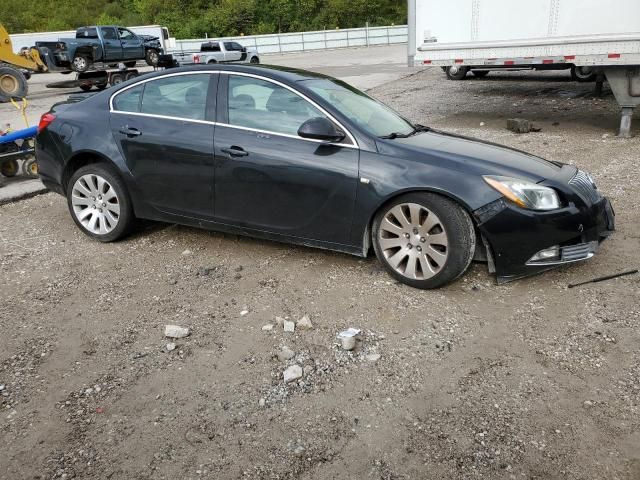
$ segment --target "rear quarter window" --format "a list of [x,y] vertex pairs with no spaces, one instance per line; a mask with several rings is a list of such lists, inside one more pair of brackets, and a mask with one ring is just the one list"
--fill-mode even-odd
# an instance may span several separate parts
[[131,112],[136,113],[140,112],[140,108],[141,98],[144,86],[145,85],[139,85],[116,95],[113,100],[113,104],[114,110],[126,112]]

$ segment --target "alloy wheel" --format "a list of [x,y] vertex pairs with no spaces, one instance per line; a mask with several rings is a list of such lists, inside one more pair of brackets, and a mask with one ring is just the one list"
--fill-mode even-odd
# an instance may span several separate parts
[[383,217],[378,230],[378,239],[381,251],[386,261],[396,272],[412,280],[423,280],[433,277],[441,271],[447,261],[449,250],[449,244],[446,231],[437,215],[422,205],[415,203],[402,203],[391,208]]
[[73,64],[76,70],[78,71],[82,71],[86,70],[87,66],[87,59],[81,56],[80,56],[73,58]]
[[108,181],[99,175],[93,174],[87,174],[78,178],[73,185],[71,203],[72,201],[73,211],[78,221],[90,232],[97,235],[105,235],[112,231],[118,224],[120,217],[120,202],[116,191]]

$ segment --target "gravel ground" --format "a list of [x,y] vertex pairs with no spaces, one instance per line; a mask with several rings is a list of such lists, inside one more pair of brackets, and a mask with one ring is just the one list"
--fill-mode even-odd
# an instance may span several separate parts
[[[418,291],[392,281],[374,260],[167,225],[148,223],[126,241],[105,245],[91,241],[74,227],[63,198],[52,193],[0,207],[0,412],[0,478],[165,479],[428,479],[432,478],[551,479],[640,479],[640,305],[640,275],[568,290],[566,284],[638,266],[640,239],[640,141],[614,138],[618,112],[610,93],[598,100],[591,95],[592,85],[571,83],[563,74],[491,74],[485,79],[447,82],[437,68],[374,89],[370,92],[417,122],[522,148],[550,158],[577,164],[594,174],[616,208],[618,231],[591,261],[498,287],[483,265],[475,263],[460,281],[437,291]],[[507,117],[531,118],[542,131],[516,136],[504,128]],[[350,326],[363,330],[354,352],[341,351],[335,334]],[[276,317],[298,320],[308,314],[314,328],[285,333]],[[190,327],[191,334],[169,346],[163,330],[166,323]],[[303,368],[304,377],[285,385],[282,371],[295,364]]]

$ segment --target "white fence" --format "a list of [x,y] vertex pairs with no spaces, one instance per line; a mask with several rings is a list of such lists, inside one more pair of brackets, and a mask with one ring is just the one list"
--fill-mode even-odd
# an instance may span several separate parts
[[[406,25],[399,26],[369,27],[346,29],[263,35],[217,38],[215,39],[236,41],[246,47],[256,48],[259,54],[271,54],[352,47],[360,47],[378,45],[385,45],[407,43],[408,29]],[[199,51],[201,43],[212,40],[214,38],[205,38],[201,39],[176,40],[176,47],[169,52],[192,52]]]

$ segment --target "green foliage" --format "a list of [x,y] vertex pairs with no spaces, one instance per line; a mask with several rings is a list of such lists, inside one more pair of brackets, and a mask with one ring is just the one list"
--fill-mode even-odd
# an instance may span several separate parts
[[357,27],[364,26],[365,22],[375,25],[401,24],[406,22],[406,0],[400,0],[0,0],[0,21],[10,33],[38,31],[70,30],[79,26],[97,24],[117,24],[125,26],[149,24],[160,24],[168,27],[171,35],[177,38],[191,38],[258,34]]

